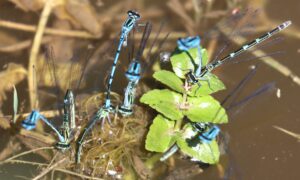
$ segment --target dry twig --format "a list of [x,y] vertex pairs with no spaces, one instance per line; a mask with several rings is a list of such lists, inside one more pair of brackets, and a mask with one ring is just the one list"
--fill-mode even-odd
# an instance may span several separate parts
[[45,4],[44,8],[41,14],[38,26],[34,37],[32,46],[30,54],[28,66],[28,84],[30,101],[30,105],[31,109],[35,109],[38,107],[36,107],[38,102],[37,97],[37,85],[35,81],[34,80],[36,76],[36,71],[35,73],[34,69],[36,66],[36,62],[41,43],[42,37],[44,33],[46,25],[48,21],[49,16],[51,13],[54,4],[54,0],[47,0]]
[[[32,42],[32,40],[24,40],[26,41],[22,41],[15,44],[4,46],[0,47],[0,52],[4,52],[9,53],[19,51],[27,48],[31,46]],[[51,39],[51,37],[43,37],[41,43],[43,44],[48,43]]]
[[65,169],[59,168],[55,168],[52,170],[57,171],[58,171],[68,174],[79,177],[93,180],[104,180],[102,178],[98,178],[85,175],[76,173]]
[[42,148],[38,148],[23,152],[9,158],[5,160],[0,162],[0,165],[3,164],[7,163],[17,158],[31,153],[42,150],[50,150],[55,148],[53,147],[40,147]]
[[[76,38],[91,39],[98,39],[100,38],[84,31],[74,30],[66,30],[50,28],[45,28],[45,29],[44,33],[50,35],[60,36]],[[37,28],[36,26],[19,23],[9,21],[1,20],[0,21],[0,27],[4,27],[28,32],[36,32]]]
[[47,168],[34,178],[33,179],[33,180],[37,180],[41,178],[47,174],[47,173],[51,171],[56,167],[62,163],[67,159],[65,158],[62,159],[51,166]]
[[285,129],[278,126],[274,126],[276,125],[272,126],[280,131],[282,131],[282,132],[291,136],[299,140],[300,140],[300,134],[295,133]]

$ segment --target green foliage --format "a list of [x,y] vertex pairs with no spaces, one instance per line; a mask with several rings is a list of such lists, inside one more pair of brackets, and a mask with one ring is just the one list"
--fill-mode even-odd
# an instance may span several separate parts
[[[209,73],[203,77],[207,80],[200,80],[201,87],[200,88],[198,84],[193,84],[191,91],[187,92],[189,96],[196,96],[196,97],[208,95],[218,91],[226,89],[225,88],[225,86],[221,80],[219,80],[217,76],[213,74]],[[172,72],[164,70],[162,70],[154,73],[153,77],[170,88],[180,93],[184,92],[182,80]]]
[[218,162],[220,154],[218,145],[216,141],[217,140],[214,140],[210,143],[199,143],[195,146],[194,147],[190,145],[189,146],[189,141],[196,140],[198,140],[197,133],[193,129],[190,124],[187,124],[181,136],[178,136],[177,140],[177,144],[179,148],[180,148],[182,152],[202,162],[210,164],[215,164]]
[[222,81],[215,75],[211,73],[209,73],[204,76],[205,80],[199,80],[201,86],[200,88],[198,84],[194,84],[192,87],[191,91],[188,92],[188,95],[191,96],[195,96],[197,97],[202,96],[209,95],[213,93],[217,92],[226,88]]
[[182,101],[182,96],[179,94],[175,92],[171,91],[167,89],[163,90],[159,90],[155,89],[144,94],[140,100],[143,103],[147,104],[154,109],[161,113],[168,118],[172,120],[178,120],[183,118],[183,114],[182,113],[179,109],[179,105]]
[[222,123],[227,123],[228,121],[227,115],[224,109],[217,100],[216,100],[211,96],[207,95],[209,96],[195,97],[189,97],[188,100],[189,107],[185,114],[192,122],[208,122],[221,124]]
[[183,87],[183,83],[181,79],[172,72],[164,70],[160,70],[162,71],[158,71],[153,74],[153,77],[157,80],[166,85],[170,88],[178,92],[183,93],[184,91]]
[[180,109],[180,105],[183,101],[182,95],[174,92],[167,89],[161,90],[156,89],[148,92],[142,96],[143,97],[139,100],[143,103],[147,104],[154,109],[163,114],[163,115],[171,120],[177,120],[182,119],[185,115],[193,122],[202,122],[223,123],[227,123],[228,119],[224,109],[217,100],[216,100],[211,96],[193,97],[189,97],[187,101],[188,102],[188,106],[187,110],[183,109]]
[[[186,52],[182,51],[179,52],[171,56],[171,62],[173,70],[177,76],[183,79],[185,78],[185,74],[189,71],[191,70],[194,71],[195,69],[195,68],[193,64],[194,63],[198,65],[199,63],[199,59],[198,50],[197,48],[193,48]],[[206,49],[201,49],[202,59],[202,66],[204,66],[207,64],[208,60],[208,55]]]
[[175,125],[174,121],[171,121],[167,119],[160,115],[157,115],[154,120],[147,135],[146,142],[146,149],[150,151],[161,152],[165,152],[171,145],[175,143],[175,139],[174,126]]
[[[218,162],[220,154],[217,142],[214,140],[208,143],[201,142],[198,131],[192,128],[191,123],[198,123],[200,122],[220,124],[228,122],[228,118],[225,110],[216,99],[211,96],[212,93],[225,89],[225,86],[221,80],[214,74],[208,73],[198,81],[200,85],[189,83],[186,78],[186,73],[190,71],[194,72],[197,67],[194,67],[195,63],[197,66],[199,62],[198,48],[193,48],[186,52],[176,50],[171,57],[171,61],[173,72],[165,70],[161,70],[154,73],[153,77],[158,81],[170,88],[172,90],[166,89],[161,90],[155,89],[146,93],[141,97],[140,101],[148,105],[160,113],[162,115],[157,115],[152,124],[148,133],[146,141],[146,149],[150,151],[161,152],[166,152],[175,142],[183,153],[205,163],[214,164]],[[205,66],[208,61],[207,51],[202,48],[202,65]],[[181,130],[181,126],[185,116],[189,120]],[[191,145],[189,141],[196,141],[197,144]]]

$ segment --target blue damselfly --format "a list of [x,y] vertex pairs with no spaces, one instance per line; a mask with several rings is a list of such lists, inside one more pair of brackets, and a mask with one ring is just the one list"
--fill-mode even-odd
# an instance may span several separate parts
[[79,137],[77,142],[76,163],[79,163],[81,154],[82,144],[85,137],[92,128],[97,121],[103,121],[101,122],[101,126],[103,129],[106,118],[111,125],[110,114],[110,113],[114,113],[115,111],[111,104],[110,96],[112,84],[119,56],[123,45],[127,45],[127,39],[129,34],[133,29],[136,25],[137,21],[140,19],[140,15],[136,12],[130,10],[130,11],[127,12],[128,16],[124,23],[123,24],[121,29],[121,33],[119,41],[113,63],[111,71],[108,79],[107,84],[106,96],[104,104],[102,107],[100,107],[96,113],[88,123]]
[[125,75],[129,82],[125,90],[123,103],[120,107],[119,112],[124,116],[132,115],[133,111],[132,109],[135,97],[135,93],[136,87],[141,77],[141,63],[140,63],[146,44],[151,33],[152,27],[151,23],[147,22],[145,28],[140,44],[140,46],[137,53],[135,58],[133,59],[129,65],[129,67],[125,74]]

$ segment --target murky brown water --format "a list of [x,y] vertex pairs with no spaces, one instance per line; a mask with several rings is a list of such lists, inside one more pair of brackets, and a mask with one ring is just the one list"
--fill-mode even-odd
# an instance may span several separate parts
[[[299,169],[300,153],[299,154],[300,145],[296,138],[290,136],[272,127],[275,125],[291,131],[300,134],[300,118],[299,114],[300,100],[299,93],[300,87],[289,78],[283,76],[273,69],[262,63],[258,72],[247,86],[245,94],[249,93],[261,85],[271,81],[275,81],[277,86],[281,91],[281,97],[277,98],[274,92],[264,97],[261,96],[246,106],[236,115],[231,119],[230,123],[221,127],[223,132],[229,133],[230,139],[229,144],[230,156],[221,157],[221,164],[228,160],[233,169],[229,179],[300,179]],[[267,3],[264,8],[269,18],[278,22],[284,21],[289,19],[293,21],[294,28],[300,29],[299,9],[300,5],[300,1],[292,0],[285,1],[275,0]],[[289,68],[300,77],[300,40],[293,37],[281,34],[285,39],[278,44],[275,44],[276,47],[269,47],[267,51],[271,51],[283,50],[286,54],[275,58]],[[238,64],[224,66],[221,71],[217,73],[224,82],[228,89],[232,89],[236,83],[247,73],[249,65],[253,64],[253,62],[247,62]],[[37,23],[38,15],[34,13],[25,13],[15,8],[12,4],[5,2],[0,2],[0,19],[8,20],[32,24]],[[29,176],[34,170],[29,170],[22,166],[17,166],[18,170],[12,165],[0,167],[0,179],[11,179],[15,176],[11,173],[15,171],[22,175]],[[0,53],[0,64],[1,66],[9,62],[15,62],[27,65],[26,58],[19,58],[28,56],[28,50],[21,53],[14,54],[4,53]],[[203,172],[198,179],[219,179],[217,167],[212,165]],[[25,39],[32,37],[32,33],[23,33],[0,28],[0,30],[15,34],[16,38]],[[177,16],[169,16],[170,23],[168,29],[174,29],[182,31],[184,29],[175,24]],[[164,2],[159,2],[154,4],[159,8],[165,8]],[[230,90],[215,95],[220,99]],[[26,93],[19,93],[21,99],[27,99]],[[6,135],[2,135],[1,144],[4,144]],[[159,19],[155,18],[152,22],[159,24]],[[17,86],[22,87],[26,86],[26,81]],[[4,113],[9,113],[9,109],[2,108]],[[122,88],[115,87],[115,88],[122,92]],[[169,15],[173,14],[169,12],[165,13]],[[11,102],[5,102],[10,106]],[[107,69],[102,69],[104,73]]]

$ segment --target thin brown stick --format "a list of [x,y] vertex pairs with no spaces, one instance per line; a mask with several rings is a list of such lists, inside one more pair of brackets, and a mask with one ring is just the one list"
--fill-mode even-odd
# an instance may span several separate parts
[[57,157],[59,152],[56,152],[52,159],[48,165],[47,168],[49,168],[54,162]]
[[[31,46],[32,42],[31,38],[30,40],[26,40],[19,42],[15,44],[4,46],[0,47],[0,52],[4,52],[9,53],[19,51],[27,48]],[[43,44],[48,43],[51,39],[51,37],[43,37],[41,43]]]
[[21,129],[19,133],[23,136],[27,138],[30,138],[43,143],[44,144],[49,145],[53,145],[56,141],[52,136],[48,136],[44,135],[41,133],[33,131],[29,131],[24,129]]
[[38,148],[27,151],[21,153],[11,157],[5,160],[0,162],[0,164],[3,164],[8,162],[14,159],[22,156],[25,155],[38,151],[43,150],[47,150],[54,149],[54,147],[40,147],[42,148]]
[[291,136],[299,140],[300,140],[300,134],[295,133],[290,131],[278,126],[274,125],[273,127],[280,131],[281,131],[286,134]]
[[83,178],[97,180],[104,180],[102,178],[98,178],[85,175],[76,173],[65,169],[59,168],[55,168],[54,171],[58,171],[68,174],[75,176],[77,176]]
[[[46,111],[39,111],[39,113],[48,118],[49,116],[49,118],[59,115],[59,111],[57,110],[48,110]],[[18,114],[18,116],[22,115],[23,116],[28,116],[31,114],[29,113],[25,113],[21,114]]]
[[5,148],[3,149],[2,150],[0,154],[0,161],[7,158],[9,156],[19,149],[17,148],[20,147],[20,143],[13,143],[12,138],[10,138],[9,140],[8,138],[9,142]]
[[47,23],[53,7],[54,0],[48,0],[46,2],[40,17],[38,27],[37,27],[30,54],[28,66],[28,84],[30,101],[30,105],[31,109],[35,109],[38,107],[36,107],[38,103],[37,96],[37,85],[38,84],[34,83],[34,79],[36,76],[36,71],[35,73],[34,69],[36,66],[36,62],[41,43],[41,42],[45,29]]
[[179,16],[182,22],[184,22],[185,26],[184,26],[189,33],[190,34],[194,34],[195,24],[193,20],[189,17],[187,13],[182,7],[182,5],[180,1],[176,0],[171,0],[167,2],[167,7],[174,13],[178,16]]
[[64,162],[66,159],[67,158],[64,158],[62,159],[51,166],[47,168],[34,178],[33,179],[33,180],[37,180],[41,178],[47,174],[47,173],[51,171],[57,166]]
[[[45,29],[44,33],[50,35],[60,36],[77,38],[92,39],[98,39],[100,38],[84,31],[74,30],[64,30],[52,28],[45,28]],[[8,28],[13,29],[30,32],[36,32],[37,28],[37,26],[24,24],[22,23],[18,23],[4,20],[0,20],[0,27],[4,27]]]
[[46,166],[49,164],[43,163],[29,161],[19,160],[8,160],[10,161],[5,162],[8,163],[15,164],[13,163],[18,164],[26,164],[38,166]]

